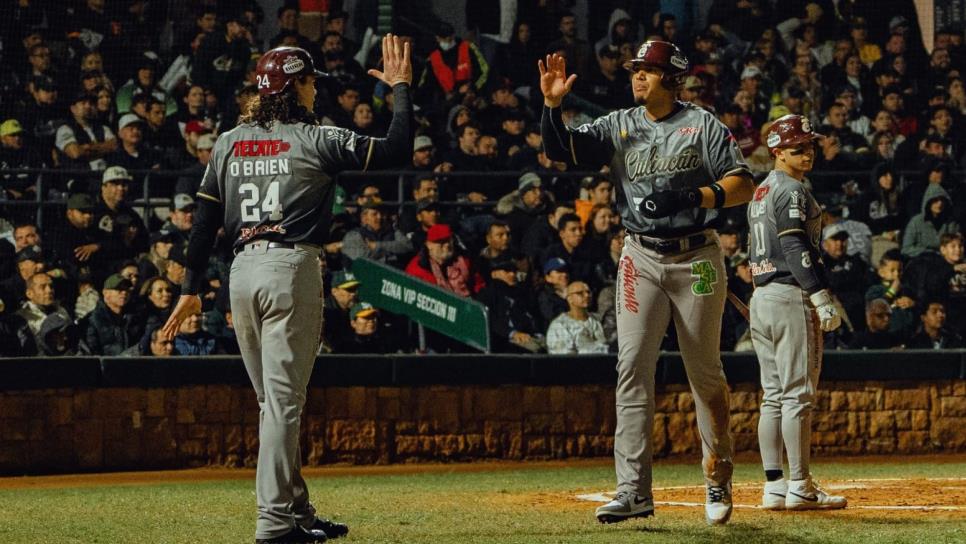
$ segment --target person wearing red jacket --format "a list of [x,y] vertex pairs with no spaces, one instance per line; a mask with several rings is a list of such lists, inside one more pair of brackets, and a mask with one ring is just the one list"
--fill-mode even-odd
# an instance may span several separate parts
[[406,273],[443,289],[465,297],[478,293],[484,286],[484,280],[467,257],[455,254],[452,229],[447,224],[436,224],[428,230],[424,247],[411,259],[406,268]]

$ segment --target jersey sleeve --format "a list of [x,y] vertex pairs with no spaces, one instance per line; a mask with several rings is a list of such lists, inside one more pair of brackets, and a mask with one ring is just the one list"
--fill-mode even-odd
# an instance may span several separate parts
[[342,128],[329,126],[307,126],[314,146],[322,159],[323,168],[331,172],[350,169],[357,170],[366,170],[372,157],[374,140],[370,137],[357,134],[350,130]]
[[217,181],[217,169],[215,166],[215,155],[213,153],[206,168],[197,193],[198,197],[214,202],[221,203],[223,201],[220,188]]
[[751,176],[751,172],[738,146],[736,139],[728,128],[722,123],[711,115],[707,113],[706,132],[706,162],[709,166],[715,181],[731,175],[746,175]]
[[784,235],[794,233],[807,233],[807,227],[806,222],[808,218],[807,209],[807,198],[800,188],[792,188],[785,185],[778,185],[773,194],[774,215],[777,234],[779,238]]
[[55,136],[55,145],[57,149],[63,152],[67,146],[77,142],[76,138],[73,132],[67,124],[62,124],[57,130]]
[[614,112],[572,130],[564,125],[561,114],[561,108],[550,108],[544,105],[541,123],[541,130],[545,150],[550,158],[575,166],[598,168],[610,162],[614,149],[612,132],[616,117],[620,112]]

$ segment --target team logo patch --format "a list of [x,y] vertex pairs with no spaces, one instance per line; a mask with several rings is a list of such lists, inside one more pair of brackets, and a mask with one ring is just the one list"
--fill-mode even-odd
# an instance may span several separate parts
[[781,138],[778,134],[773,132],[768,135],[766,143],[768,147],[774,147],[778,146],[781,142]]
[[812,132],[812,127],[811,127],[809,119],[805,117],[801,117],[801,127],[803,132],[810,133]]
[[678,133],[682,135],[692,135],[697,134],[701,131],[699,127],[682,127],[678,129]]
[[294,74],[300,72],[305,68],[305,64],[303,60],[296,56],[289,56],[285,58],[282,69],[284,73],[289,75]]
[[669,61],[671,65],[672,65],[682,70],[686,70],[688,66],[688,60],[678,55],[672,55]]
[[771,188],[767,185],[763,185],[758,187],[755,191],[754,196],[754,200],[757,201],[763,200],[768,193]]

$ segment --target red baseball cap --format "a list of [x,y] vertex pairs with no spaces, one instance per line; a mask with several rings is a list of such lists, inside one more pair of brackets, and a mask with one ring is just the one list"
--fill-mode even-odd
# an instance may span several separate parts
[[193,120],[186,123],[185,128],[185,134],[194,133],[203,133],[210,132],[210,130],[205,124],[197,120]]
[[427,231],[427,242],[440,242],[452,238],[452,230],[447,224],[435,224]]

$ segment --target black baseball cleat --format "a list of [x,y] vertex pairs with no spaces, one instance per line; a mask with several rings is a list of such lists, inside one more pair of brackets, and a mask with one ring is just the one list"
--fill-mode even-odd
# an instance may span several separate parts
[[312,529],[307,530],[299,526],[295,526],[292,530],[282,535],[268,539],[256,539],[255,544],[320,544],[327,541],[327,536],[323,531]]
[[322,531],[330,539],[340,538],[348,534],[349,530],[348,526],[345,524],[334,522],[324,518],[316,518],[314,522],[308,529],[318,531]]

